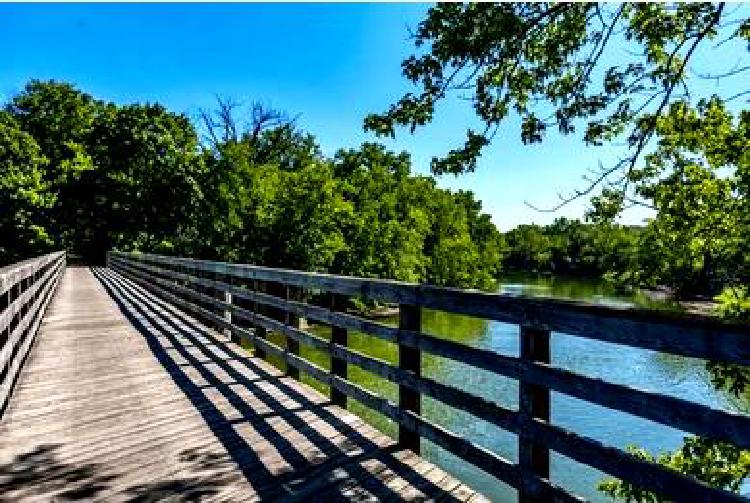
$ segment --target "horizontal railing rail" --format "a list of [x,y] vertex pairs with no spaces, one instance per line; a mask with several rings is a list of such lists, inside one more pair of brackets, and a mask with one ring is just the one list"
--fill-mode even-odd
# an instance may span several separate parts
[[[719,321],[709,317],[590,305],[574,302],[535,299],[430,286],[154,255],[111,252],[107,260],[111,267],[142,286],[233,336],[253,344],[258,355],[274,354],[286,363],[292,375],[298,376],[300,371],[329,386],[333,403],[345,405],[348,396],[398,423],[400,444],[419,452],[420,438],[428,439],[518,490],[521,501],[578,501],[582,499],[549,481],[549,450],[553,450],[574,460],[676,500],[705,501],[744,501],[740,496],[711,487],[695,479],[638,458],[626,452],[551,423],[550,395],[554,391],[695,434],[727,441],[743,448],[750,448],[750,417],[670,396],[614,383],[551,366],[549,338],[552,331],[674,354],[750,365],[750,326]],[[519,357],[508,356],[422,333],[420,309],[425,307],[519,325]],[[421,375],[421,353],[430,353],[519,381],[519,409],[512,410],[464,390]],[[420,411],[422,394],[518,435],[518,463],[514,463],[426,419]],[[393,327],[345,311],[345,297],[358,297],[400,304],[400,326]],[[398,345],[398,366],[347,347],[348,331],[357,331]],[[356,384],[347,378],[347,366],[352,364],[398,385],[399,399],[397,404]],[[330,372],[299,356],[299,344],[321,349],[331,356]],[[330,341],[300,327],[301,316],[333,327]],[[307,301],[303,292],[326,293],[331,301],[323,305]],[[286,343],[280,346],[266,339],[268,330],[284,335]]]
[[0,268],[0,417],[6,408],[16,381],[32,344],[46,308],[56,288],[65,266],[66,257],[65,252],[56,252]]

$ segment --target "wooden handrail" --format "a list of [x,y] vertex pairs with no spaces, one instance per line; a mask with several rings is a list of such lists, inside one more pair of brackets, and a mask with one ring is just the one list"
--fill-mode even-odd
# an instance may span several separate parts
[[[691,401],[613,383],[551,366],[548,341],[552,331],[665,352],[736,363],[750,364],[750,327],[707,317],[597,306],[574,302],[536,299],[421,285],[144,254],[109,253],[109,266],[163,299],[252,344],[263,354],[273,354],[292,367],[330,386],[337,401],[353,398],[398,423],[400,440],[403,446],[419,451],[419,438],[426,438],[518,489],[523,501],[577,501],[581,499],[549,481],[549,450],[554,450],[580,462],[677,500],[706,501],[744,501],[739,497],[552,424],[549,413],[551,390],[697,434],[728,441],[750,449],[750,417],[705,406]],[[422,333],[419,317],[420,306],[518,324],[520,357],[511,357]],[[476,395],[421,375],[419,362],[423,351],[519,380],[519,411],[510,410]],[[519,435],[519,461],[517,465],[423,418],[419,405],[423,394]],[[401,314],[399,327],[389,326],[340,310],[344,296],[356,296],[399,303]],[[355,330],[399,345],[400,362],[397,366],[347,347],[346,331]],[[348,380],[345,369],[351,363],[399,386],[398,405]],[[302,344],[326,351],[336,364],[331,373],[300,357],[295,348]],[[331,325],[338,335],[329,341],[304,330],[290,321],[295,315]],[[314,305],[287,293],[289,286],[339,299],[327,305]],[[264,330],[285,335],[287,345],[276,345],[261,335]]]
[[34,339],[45,310],[56,288],[65,265],[66,257],[65,252],[57,252],[23,261],[0,269],[0,417],[6,408],[15,383]]

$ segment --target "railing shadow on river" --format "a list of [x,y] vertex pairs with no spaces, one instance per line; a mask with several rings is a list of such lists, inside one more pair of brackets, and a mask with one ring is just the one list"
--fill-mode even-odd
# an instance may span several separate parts
[[[396,282],[146,254],[110,252],[107,265],[165,299],[188,310],[236,340],[251,344],[258,356],[282,359],[290,375],[299,378],[301,372],[329,387],[332,402],[345,406],[350,398],[396,422],[400,444],[419,453],[424,438],[518,490],[520,501],[581,501],[579,497],[550,479],[550,451],[678,501],[745,501],[741,496],[723,491],[553,423],[549,412],[552,391],[694,434],[730,442],[742,448],[750,448],[750,416],[717,409],[685,399],[610,382],[599,377],[583,375],[551,365],[550,336],[552,332],[676,355],[750,366],[750,326],[728,323],[702,316],[595,305],[569,301],[538,299]],[[426,308],[518,325],[519,356],[505,355],[423,333],[421,309]],[[422,356],[425,352],[518,381],[518,408],[511,409],[477,395],[423,375]],[[428,397],[517,435],[517,464],[427,419],[421,412],[422,397]],[[398,327],[364,318],[345,309],[350,297],[399,304]],[[350,348],[347,336],[355,331],[398,345],[397,365]],[[398,385],[397,403],[352,381],[348,376],[350,364]],[[301,344],[330,354],[330,371],[300,356]],[[331,327],[330,340],[302,328],[302,317]],[[272,343],[269,332],[283,336],[282,344]]]

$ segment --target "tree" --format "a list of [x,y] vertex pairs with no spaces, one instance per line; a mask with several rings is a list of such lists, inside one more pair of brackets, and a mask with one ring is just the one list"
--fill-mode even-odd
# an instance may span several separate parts
[[[412,131],[432,121],[437,106],[450,96],[470,93],[473,109],[483,128],[468,131],[465,144],[432,161],[433,173],[461,173],[474,170],[481,150],[492,140],[499,126],[516,115],[521,118],[520,135],[524,143],[541,142],[550,128],[567,135],[578,132],[583,122],[583,139],[589,146],[625,140],[627,148],[619,162],[596,171],[587,184],[555,205],[554,210],[574,198],[589,194],[603,182],[606,190],[598,202],[600,208],[618,212],[624,203],[650,204],[634,196],[632,189],[643,181],[634,171],[655,135],[656,119],[674,102],[689,98],[688,65],[698,51],[722,49],[708,47],[720,33],[728,40],[750,40],[750,22],[722,3],[665,4],[643,3],[608,4],[586,3],[474,3],[466,4],[440,4],[431,8],[414,33],[415,53],[403,62],[403,74],[419,91],[407,94],[383,113],[367,116],[364,127],[380,135],[393,136],[397,126],[408,127]],[[609,54],[624,44],[630,49],[627,58],[618,53],[618,64],[610,64]],[[750,69],[741,65],[719,76],[699,74],[709,78],[728,77]]]
[[[688,70],[697,52],[721,50],[726,43],[743,43],[750,51],[750,20],[722,3],[667,4],[511,3],[503,4],[441,4],[431,8],[414,35],[417,53],[403,61],[403,74],[419,91],[407,94],[385,112],[366,117],[365,128],[380,135],[393,136],[398,125],[412,130],[431,122],[438,104],[454,93],[469,94],[481,130],[468,130],[464,144],[432,162],[433,173],[461,173],[474,170],[483,148],[491,142],[499,126],[515,116],[520,117],[520,137],[524,143],[542,142],[548,130],[555,128],[562,134],[576,134],[582,125],[582,137],[587,146],[624,141],[626,148],[617,163],[597,169],[584,185],[549,209],[554,211],[577,197],[592,195],[590,219],[601,224],[612,220],[626,205],[639,204],[655,209],[656,217],[639,237],[642,251],[638,273],[628,275],[629,281],[667,284],[683,292],[713,290],[719,286],[748,283],[748,240],[747,173],[749,169],[747,110],[735,122],[727,110],[727,103],[750,92],[745,89],[733,96],[694,99],[690,92]],[[737,490],[736,476],[748,473],[746,452],[705,439],[687,439],[682,451],[659,460],[667,465],[722,487]],[[526,263],[539,262],[539,251],[549,249],[553,256],[570,249],[570,242],[542,246],[542,231],[528,226],[507,237],[513,259]],[[610,494],[638,501],[657,501],[657,496],[621,482],[603,487]],[[738,65],[719,75],[694,74],[710,78],[727,78],[750,70],[750,65]],[[607,64],[612,47],[625,44],[630,51],[615,64]],[[709,365],[715,377],[725,378],[724,366]],[[528,244],[525,251],[514,256],[513,249],[522,249],[520,243]],[[733,477],[716,476],[724,471]]]
[[324,157],[312,134],[299,130],[284,112],[254,104],[245,121],[238,114],[242,111],[230,100],[219,100],[219,111],[200,115],[207,140],[202,146],[195,128],[185,116],[171,112],[157,104],[118,105],[97,100],[67,83],[34,81],[6,105],[3,154],[7,159],[0,180],[4,188],[4,228],[37,233],[24,239],[27,246],[3,245],[3,253],[14,257],[61,246],[91,262],[100,262],[109,248],[174,253],[201,258],[236,261],[262,265],[459,286],[492,288],[502,259],[502,237],[470,193],[453,193],[437,188],[433,178],[411,175],[409,154],[394,153],[377,144],[365,144],[357,149],[341,150],[332,158]]
[[32,80],[25,86],[23,91],[14,97],[5,107],[7,112],[14,117],[22,129],[35,138],[42,152],[49,159],[49,170],[46,175],[47,180],[59,182],[68,176],[64,169],[64,162],[79,156],[81,147],[89,145],[91,132],[96,118],[104,109],[105,105],[91,96],[78,90],[72,84],[60,82]]
[[531,225],[523,224],[508,232],[505,236],[505,238],[509,248],[509,252],[506,258],[506,265],[511,268],[529,271],[539,270],[548,266],[550,259],[550,244],[548,238],[539,226],[532,224]]
[[42,153],[48,161],[44,166],[43,179],[54,196],[54,205],[47,213],[47,228],[57,245],[68,247],[80,240],[76,233],[83,227],[70,224],[76,221],[84,205],[79,198],[83,193],[87,198],[91,194],[79,187],[84,174],[93,169],[92,160],[89,155],[92,129],[98,116],[106,111],[106,105],[68,83],[32,80],[25,88],[4,107],[18,124],[21,129],[34,138]]
[[199,154],[197,134],[187,117],[169,112],[160,105],[145,104],[120,107],[98,119],[92,133],[95,139],[90,152],[97,168],[82,180],[82,185],[92,188],[87,204],[86,224],[91,236],[79,243],[87,257],[102,260],[104,252],[113,247],[158,250],[168,250],[174,247],[175,240],[190,232],[201,195],[200,184],[203,168]]
[[649,180],[641,185],[639,192],[653,201],[658,216],[649,224],[649,251],[661,258],[652,274],[662,282],[685,292],[716,293],[721,286],[741,284],[750,280],[750,249],[747,244],[750,233],[750,175],[750,157],[747,152],[750,142],[750,112],[745,111],[736,116],[728,112],[723,102],[716,97],[700,102],[695,109],[682,102],[674,104],[657,122],[658,145],[647,157],[643,168],[635,171],[634,175]]
[[48,161],[32,136],[21,130],[17,122],[8,113],[0,112],[0,264],[6,264],[38,254],[52,244],[53,239],[49,232],[48,213],[54,202],[54,194],[50,193],[48,183],[44,181],[43,176]]
[[425,197],[436,190],[432,182],[421,177],[410,176],[410,157],[405,153],[397,154],[388,151],[381,145],[366,143],[357,149],[339,150],[332,161],[335,175],[340,181],[344,198],[353,205],[354,215],[345,230],[345,239],[349,246],[347,252],[339,256],[333,267],[333,272],[358,276],[390,278],[405,281],[424,281],[429,260],[425,255],[424,247],[425,237],[430,228],[430,214],[424,203]]
[[57,246],[63,246],[90,261],[102,262],[106,251],[115,246],[124,248],[143,247],[153,250],[168,249],[189,232],[200,195],[197,178],[202,169],[196,133],[187,117],[170,113],[159,105],[132,105],[123,107],[100,101],[66,83],[32,81],[5,108],[20,129],[36,141],[40,154],[47,160],[43,163],[42,182],[51,195],[54,204],[45,214],[48,234]]

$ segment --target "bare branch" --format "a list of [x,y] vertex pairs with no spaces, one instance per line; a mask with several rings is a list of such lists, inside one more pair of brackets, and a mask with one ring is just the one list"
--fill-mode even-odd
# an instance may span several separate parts
[[[561,198],[561,201],[550,208],[539,208],[527,202],[524,203],[533,209],[543,212],[555,212],[573,201],[589,194],[599,185],[607,180],[608,176],[621,169],[625,168],[623,190],[627,190],[629,177],[643,151],[655,132],[656,128],[656,117],[660,116],[669,104],[674,91],[678,84],[684,84],[683,76],[687,65],[699,44],[705,39],[713,28],[719,23],[725,4],[721,2],[712,21],[705,26],[703,30],[694,37],[693,41],[674,75],[677,76],[667,81],[666,87],[648,100],[646,105],[658,94],[664,93],[663,98],[652,116],[653,120],[649,121],[645,130],[639,133],[636,129],[630,136],[636,140],[632,155],[621,160],[611,167],[604,170],[583,189],[576,189],[571,196]],[[665,68],[669,69],[674,58],[682,46],[687,42],[688,38],[677,45],[668,58]],[[750,94],[750,90],[731,97],[734,99],[744,94]],[[623,191],[623,198],[627,196]]]
[[726,72],[715,74],[703,73],[699,73],[695,72],[695,75],[700,78],[710,80],[719,80],[723,78],[734,76],[747,71],[750,70],[750,65],[740,66],[740,61],[737,61],[732,69],[726,71]]

